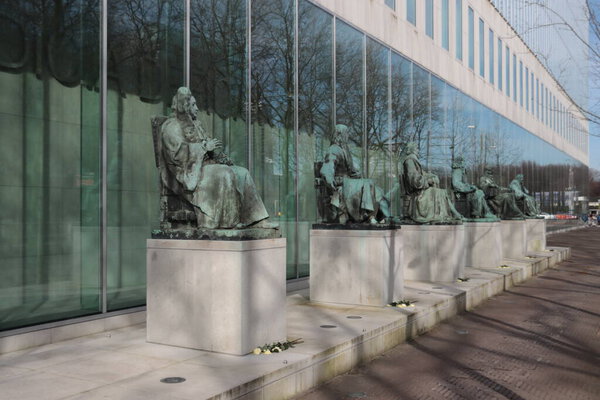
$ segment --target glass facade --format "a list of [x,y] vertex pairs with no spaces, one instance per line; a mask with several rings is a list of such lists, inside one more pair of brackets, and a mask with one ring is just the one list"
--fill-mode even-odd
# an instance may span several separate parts
[[480,76],[484,77],[485,75],[485,40],[484,33],[485,35],[484,21],[481,19],[479,19],[479,72]]
[[[105,48],[100,41],[102,8],[98,0],[48,1],[47,7],[35,8],[29,2],[10,0],[0,3],[0,17],[5,34],[0,57],[0,130],[6,144],[0,150],[3,166],[0,182],[0,331],[145,304],[145,241],[158,223],[159,205],[158,182],[150,124],[151,116],[168,114],[173,92],[188,80],[200,109],[199,118],[209,133],[220,139],[232,160],[250,170],[269,213],[287,238],[287,278],[292,279],[309,275],[309,230],[317,220],[314,165],[322,160],[336,122],[350,127],[350,147],[356,168],[388,192],[398,180],[397,163],[400,149],[409,141],[417,141],[425,168],[440,175],[442,187],[449,187],[452,159],[463,154],[473,181],[477,181],[485,166],[494,166],[501,185],[507,185],[517,173],[524,173],[528,187],[549,213],[575,211],[575,196],[587,193],[587,167],[464,93],[400,54],[306,0],[191,0],[188,16],[184,0],[159,0],[149,3],[130,0],[108,0]],[[569,115],[568,132],[574,143],[583,148],[581,125]],[[548,90],[536,80],[536,104],[548,104]],[[502,43],[498,41],[498,85],[502,86]],[[391,195],[392,210],[399,211],[398,193]],[[462,21],[456,35],[462,59]],[[507,48],[506,89],[508,94],[509,54]],[[106,90],[100,83],[106,70]],[[190,28],[186,39],[186,20]]]
[[489,28],[488,35],[488,48],[489,56],[488,63],[489,67],[488,78],[490,84],[494,85],[495,81],[494,74],[496,66],[495,67],[494,47],[495,49],[494,32]]
[[503,89],[503,60],[502,62],[503,54],[503,47],[501,39],[497,40],[498,45],[497,58],[498,56],[497,67],[497,73],[498,71],[497,78],[498,76],[497,82],[497,86],[500,91],[504,90]]

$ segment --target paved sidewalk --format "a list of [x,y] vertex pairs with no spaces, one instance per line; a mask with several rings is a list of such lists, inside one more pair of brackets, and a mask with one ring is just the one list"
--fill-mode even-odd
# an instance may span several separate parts
[[572,258],[550,270],[490,299],[473,311],[457,316],[438,326],[426,335],[398,346],[372,362],[341,376],[299,398],[308,400],[365,398],[370,399],[520,399],[569,400],[600,399],[600,228],[585,228],[579,230],[548,236],[548,245],[572,247]]

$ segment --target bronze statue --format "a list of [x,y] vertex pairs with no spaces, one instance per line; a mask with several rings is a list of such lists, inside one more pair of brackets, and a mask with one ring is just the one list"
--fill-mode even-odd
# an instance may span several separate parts
[[172,117],[159,119],[163,123],[153,122],[155,129],[155,148],[157,165],[159,169],[162,199],[161,210],[161,228],[174,230],[186,228],[216,229],[271,228],[277,226],[266,221],[269,216],[247,169],[234,165],[225,154],[219,152],[222,143],[217,139],[211,138],[197,119],[198,110],[195,99],[188,88],[181,86],[173,98],[172,107],[173,113]]
[[464,201],[466,203],[462,215],[468,218],[480,220],[484,219],[491,221],[497,221],[498,219],[492,212],[485,200],[485,195],[483,191],[476,186],[467,182],[466,177],[466,172],[464,158],[461,156],[457,156],[452,166],[452,187],[456,196],[458,201]]
[[445,189],[439,188],[439,179],[437,175],[424,171],[418,159],[418,148],[416,142],[409,142],[400,155],[399,167],[400,191],[402,197],[405,203],[403,219],[409,219],[419,224],[438,223],[458,223],[462,221],[462,217],[455,208]]
[[530,195],[528,190],[524,187],[523,182],[524,178],[523,174],[517,174],[514,180],[510,183],[509,187],[513,192],[518,203],[521,203],[522,211],[527,217],[538,217],[541,211],[540,210],[536,200]]
[[381,188],[377,187],[372,180],[363,178],[354,165],[352,155],[348,146],[348,127],[339,123],[335,128],[331,144],[326,153],[322,163],[317,163],[316,171],[318,196],[318,207],[321,220],[326,223],[368,223],[375,224],[380,223],[390,216],[389,209],[389,203]]
[[509,188],[499,186],[495,181],[493,175],[493,169],[489,167],[485,169],[485,174],[480,179],[479,186],[484,193],[487,202],[491,209],[502,219],[522,219],[526,217],[517,206],[515,195]]

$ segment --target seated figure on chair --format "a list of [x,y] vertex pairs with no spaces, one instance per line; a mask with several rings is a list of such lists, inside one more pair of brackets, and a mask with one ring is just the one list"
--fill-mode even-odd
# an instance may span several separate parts
[[406,220],[411,220],[416,223],[421,224],[454,223],[454,224],[462,222],[463,218],[455,208],[445,189],[439,188],[439,179],[437,175],[424,171],[418,159],[418,145],[414,142],[409,142],[400,154],[399,166],[400,192],[404,202],[408,204],[402,217]]
[[524,187],[523,182],[524,178],[523,174],[517,174],[515,178],[510,184],[509,187],[514,194],[517,201],[522,204],[522,211],[527,217],[534,218],[538,216],[541,212],[538,204],[534,197],[530,195],[528,190]]
[[348,144],[348,127],[339,123],[335,128],[331,145],[326,152],[324,160],[316,174],[321,187],[318,191],[318,205],[323,223],[368,223],[375,224],[384,222],[385,218],[390,217],[389,204],[381,188],[377,187],[371,179],[362,178],[360,172],[355,168]]
[[493,175],[493,169],[489,167],[485,167],[485,174],[480,178],[479,185],[480,189],[484,192],[486,200],[491,209],[502,219],[522,219],[526,217],[517,206],[515,195],[509,188],[499,186],[495,181]]
[[[209,136],[197,119],[198,110],[195,99],[188,88],[180,87],[174,97],[172,105],[173,115],[165,120],[160,126],[155,138],[155,148],[160,177],[161,193],[166,192],[175,197],[188,209],[193,211],[195,218],[189,225],[194,228],[211,229],[273,228],[277,226],[266,221],[269,216],[247,169],[233,165],[226,155],[218,151],[222,142]],[[161,216],[161,227],[176,229],[180,226],[169,221],[168,216],[163,212]]]
[[497,221],[498,219],[492,212],[486,202],[484,192],[476,186],[467,182],[464,158],[461,156],[457,156],[452,165],[452,187],[457,198],[461,197],[465,199],[467,204],[466,211],[463,216],[467,218],[478,219],[484,219],[493,221]]

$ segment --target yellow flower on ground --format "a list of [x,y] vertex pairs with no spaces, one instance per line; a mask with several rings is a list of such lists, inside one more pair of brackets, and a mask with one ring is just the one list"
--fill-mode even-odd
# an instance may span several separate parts
[[258,355],[261,353],[261,349],[257,347],[257,349],[256,347],[253,351],[253,354]]
[[263,351],[263,354],[271,354],[271,351],[267,349],[268,350]]

